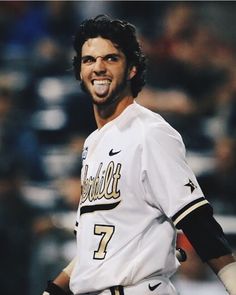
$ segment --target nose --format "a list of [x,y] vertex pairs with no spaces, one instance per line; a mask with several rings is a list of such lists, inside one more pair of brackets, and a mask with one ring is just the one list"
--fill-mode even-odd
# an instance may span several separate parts
[[96,74],[98,74],[105,73],[106,71],[106,66],[104,61],[102,57],[98,56],[96,59],[96,62],[94,64],[94,69],[93,69]]

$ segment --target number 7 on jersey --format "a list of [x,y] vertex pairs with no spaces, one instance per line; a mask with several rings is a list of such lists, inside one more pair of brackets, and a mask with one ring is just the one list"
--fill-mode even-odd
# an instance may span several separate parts
[[109,241],[110,241],[115,230],[115,227],[111,225],[103,225],[95,224],[94,229],[94,234],[96,235],[100,235],[102,236],[97,250],[95,251],[94,252],[93,258],[95,259],[99,259],[101,260],[105,258],[107,251],[106,251]]

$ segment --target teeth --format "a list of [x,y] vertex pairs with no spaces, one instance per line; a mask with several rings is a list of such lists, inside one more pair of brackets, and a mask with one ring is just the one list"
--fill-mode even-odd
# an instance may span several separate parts
[[93,84],[100,85],[112,84],[111,83],[111,81],[107,80],[95,80],[94,79]]

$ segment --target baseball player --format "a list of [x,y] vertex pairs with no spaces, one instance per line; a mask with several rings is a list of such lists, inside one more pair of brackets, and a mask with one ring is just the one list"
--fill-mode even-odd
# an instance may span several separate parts
[[80,26],[74,42],[75,51],[74,66],[76,78],[81,81],[82,89],[89,93],[93,103],[97,129],[86,139],[82,156],[83,164],[81,175],[82,191],[76,222],[77,254],[74,260],[54,280],[50,281],[44,295],[86,294],[117,295],[174,295],[178,294],[170,279],[180,265],[175,254],[176,240],[176,229],[182,229],[203,261],[207,262],[223,283],[229,294],[236,295],[236,261],[220,226],[213,217],[213,210],[200,188],[195,176],[187,164],[185,158],[185,149],[181,136],[159,115],[137,104],[134,100],[145,84],[145,59],[137,40],[134,26],[124,21],[113,19],[103,15],[84,21]]

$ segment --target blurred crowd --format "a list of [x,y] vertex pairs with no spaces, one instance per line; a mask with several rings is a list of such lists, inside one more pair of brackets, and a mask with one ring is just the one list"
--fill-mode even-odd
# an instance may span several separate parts
[[[80,157],[85,137],[96,128],[90,101],[86,94],[81,91],[79,84],[74,77],[72,62],[74,54],[72,44],[77,25],[85,18],[104,13],[130,21],[137,26],[140,41],[148,59],[147,84],[137,99],[138,102],[159,113],[180,132],[186,145],[187,159],[192,167],[206,196],[213,205],[216,214],[227,216],[236,216],[236,110],[236,45],[234,16],[236,11],[236,3],[229,2],[100,1],[1,1],[0,6],[0,232],[2,239],[0,246],[0,259],[4,273],[0,279],[1,289],[5,295],[12,295],[19,291],[26,295],[37,295],[42,291],[47,280],[54,276],[73,256],[75,249],[73,230],[76,211],[80,195]],[[187,272],[183,267],[182,275],[191,275],[186,263]],[[195,278],[199,279],[196,266]],[[230,238],[235,242],[235,235]],[[201,267],[202,275],[206,274]]]

